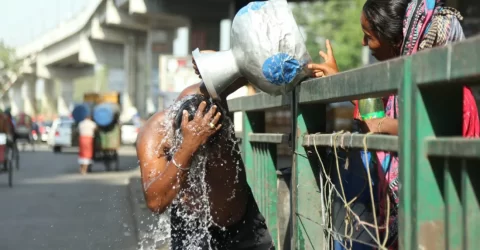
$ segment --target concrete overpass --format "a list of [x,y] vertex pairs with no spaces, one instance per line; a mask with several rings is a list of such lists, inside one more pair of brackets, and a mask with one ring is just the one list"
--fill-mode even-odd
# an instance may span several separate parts
[[[143,115],[155,105],[154,94],[158,87],[158,54],[172,54],[175,50],[182,54],[188,54],[192,47],[219,49],[220,20],[227,18],[232,14],[231,1],[216,0],[196,1],[178,0],[174,1],[128,0],[99,0],[73,19],[63,24],[31,43],[17,49],[17,56],[22,62],[21,73],[5,95],[1,97],[1,106],[11,106],[14,113],[24,111],[33,115],[40,113],[48,115],[67,114],[73,102],[74,81],[81,79],[85,82],[90,82],[92,88],[123,91],[122,103],[124,107],[136,106]],[[179,38],[179,27],[188,30],[183,44],[175,43]]]
[[[174,1],[164,0],[98,0],[75,17],[27,45],[17,48],[17,56],[22,62],[21,71],[13,85],[0,98],[0,108],[10,106],[14,114],[21,111],[34,115],[41,114],[49,116],[68,114],[74,102],[82,91],[91,90],[113,90],[122,92],[122,105],[125,109],[134,106],[143,115],[156,110],[158,99],[158,55],[163,54],[187,55],[196,47],[204,49],[229,49],[229,38],[221,44],[220,23],[224,20],[232,19],[236,11],[251,1],[245,0],[178,0]],[[224,33],[229,34],[228,26]]]

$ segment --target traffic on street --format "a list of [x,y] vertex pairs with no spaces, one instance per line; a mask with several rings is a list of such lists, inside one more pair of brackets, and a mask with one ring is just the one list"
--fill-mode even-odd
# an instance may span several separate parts
[[85,176],[78,174],[77,155],[78,149],[70,148],[61,153],[54,154],[51,149],[44,145],[37,145],[34,153],[27,145],[24,151],[20,150],[20,168],[13,171],[13,187],[9,188],[6,174],[0,174],[0,219],[1,223],[0,248],[6,250],[29,249],[79,249],[136,249],[137,241],[127,188],[127,184],[130,177],[138,175],[136,154],[133,147],[122,147],[119,151],[119,159],[120,167],[119,171],[105,172],[101,164],[94,164],[90,174]]

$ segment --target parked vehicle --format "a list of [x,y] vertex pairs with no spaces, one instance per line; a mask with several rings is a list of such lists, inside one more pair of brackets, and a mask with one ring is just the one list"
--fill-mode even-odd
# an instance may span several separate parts
[[50,130],[52,126],[52,121],[46,121],[39,124],[39,130],[40,134],[39,136],[41,141],[43,142],[47,142],[48,138],[48,135]]
[[31,117],[25,113],[21,113],[15,117],[15,133],[18,139],[29,140],[27,141],[32,141],[32,137],[33,135],[32,130],[34,130],[34,124]]
[[136,143],[137,138],[140,127],[136,125],[132,122],[126,122],[122,124],[121,125],[121,143],[124,145],[131,145]]
[[57,153],[62,151],[62,148],[67,147],[72,147],[72,127],[74,124],[74,120],[70,118],[61,118],[63,119],[58,119],[53,122],[51,128],[49,132],[48,145],[52,147],[53,151]]

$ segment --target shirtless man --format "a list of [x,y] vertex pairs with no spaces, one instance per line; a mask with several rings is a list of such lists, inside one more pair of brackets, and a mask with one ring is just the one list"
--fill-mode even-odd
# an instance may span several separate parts
[[[180,110],[168,110],[156,114],[148,120],[139,134],[137,144],[137,153],[140,163],[142,179],[147,205],[153,212],[162,213],[170,206],[171,236],[171,249],[209,249],[245,249],[261,250],[274,248],[272,239],[267,229],[264,218],[260,213],[246,180],[245,168],[236,143],[230,119],[223,119],[227,114],[226,96],[246,84],[246,79],[240,78],[222,93],[221,103],[211,103],[208,98],[208,93],[202,83],[193,85],[185,89],[180,95],[177,101],[183,100],[183,104]],[[202,164],[198,164],[196,158],[200,151],[206,152],[205,181],[208,186],[207,199],[202,200],[209,205],[212,224],[207,227],[211,238],[205,236],[202,242],[186,243],[201,232],[193,230],[187,230],[188,224],[192,224],[190,216],[179,216],[177,212],[181,210],[188,214],[189,208],[203,206],[199,192],[190,192],[189,179],[197,176],[198,171]],[[183,140],[173,134],[179,128]],[[172,118],[171,111],[177,119]],[[197,213],[197,217],[204,216]],[[175,202],[177,199],[184,202]],[[190,246],[195,243],[195,247]]]

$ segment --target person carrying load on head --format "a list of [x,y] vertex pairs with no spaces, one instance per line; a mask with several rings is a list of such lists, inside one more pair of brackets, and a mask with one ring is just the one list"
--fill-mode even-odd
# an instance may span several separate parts
[[88,166],[94,162],[92,161],[94,154],[94,139],[95,131],[97,127],[96,123],[92,120],[90,116],[88,116],[78,124],[79,135],[79,156],[78,160],[80,165],[80,173],[84,175],[87,174]]

